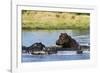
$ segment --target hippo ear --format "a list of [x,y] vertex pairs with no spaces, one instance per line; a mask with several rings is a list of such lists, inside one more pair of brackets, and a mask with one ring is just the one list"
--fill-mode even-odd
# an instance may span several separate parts
[[65,33],[61,33],[61,35],[63,34]]
[[67,35],[69,34],[65,33],[63,33]]
[[66,34],[68,33],[63,33]]
[[68,35],[68,38],[71,39],[72,39],[71,36]]
[[42,44],[40,41],[39,44]]

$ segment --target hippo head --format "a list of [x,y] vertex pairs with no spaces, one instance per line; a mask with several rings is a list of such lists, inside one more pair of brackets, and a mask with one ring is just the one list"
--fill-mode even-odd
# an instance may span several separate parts
[[32,46],[35,48],[40,49],[42,49],[46,46],[40,42],[38,43],[34,43]]
[[66,33],[61,33],[57,41],[56,40],[56,45],[63,45],[69,43],[71,37]]

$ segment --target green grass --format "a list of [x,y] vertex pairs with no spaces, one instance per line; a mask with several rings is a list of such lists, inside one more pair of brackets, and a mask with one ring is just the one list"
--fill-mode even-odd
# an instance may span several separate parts
[[22,11],[22,29],[89,29],[90,19],[90,18],[89,14],[81,13],[83,14],[79,13],[81,14],[75,13],[71,13],[65,12],[67,13],[57,12],[49,12],[35,11],[27,11],[23,13]]

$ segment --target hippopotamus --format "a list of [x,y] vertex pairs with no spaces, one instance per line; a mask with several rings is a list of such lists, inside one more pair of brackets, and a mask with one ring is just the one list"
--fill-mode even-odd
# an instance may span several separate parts
[[38,43],[39,42],[35,43],[28,47],[24,46],[22,46],[22,52],[25,53],[32,53],[34,51],[40,51],[45,50],[45,45],[40,42]]
[[37,51],[41,51],[45,49],[45,45],[40,42],[39,43],[35,43],[30,46],[29,49],[30,50]]
[[[80,50],[80,46],[78,42],[69,35],[66,33],[61,33],[57,41],[56,40],[56,45],[59,45],[63,47],[61,48],[70,48]],[[77,51],[77,53],[82,53],[82,51]]]
[[29,53],[29,48],[30,47],[22,46],[22,53]]

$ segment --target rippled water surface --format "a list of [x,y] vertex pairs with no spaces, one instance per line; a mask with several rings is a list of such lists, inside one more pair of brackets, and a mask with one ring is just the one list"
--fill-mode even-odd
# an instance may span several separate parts
[[[32,45],[32,44],[37,42],[41,42],[47,46],[53,46],[57,45],[55,43],[58,38],[60,34],[61,33],[65,33],[65,32],[67,33],[73,38],[80,44],[89,45],[90,43],[90,38],[89,34],[90,34],[88,30],[36,30],[32,31],[22,31],[22,45],[28,46]],[[89,51],[85,52],[82,54],[76,54],[76,52],[74,51],[66,51],[64,52],[58,52],[57,54],[47,55],[36,55],[26,54],[22,54],[22,62],[34,62],[49,61],[55,61],[70,60],[85,60],[90,58],[90,54]]]

